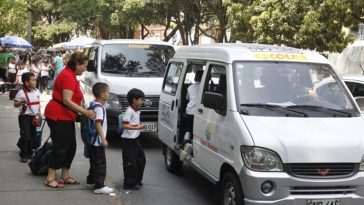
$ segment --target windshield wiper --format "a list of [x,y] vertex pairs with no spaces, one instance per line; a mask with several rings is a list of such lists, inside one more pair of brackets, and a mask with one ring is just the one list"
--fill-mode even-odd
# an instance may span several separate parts
[[325,107],[312,105],[294,105],[290,106],[287,106],[287,108],[289,108],[293,109],[298,108],[307,109],[319,112],[323,112],[330,113],[334,115],[335,118],[337,116],[333,113],[335,113],[342,116],[352,117],[352,114],[346,111],[339,110]]
[[[282,113],[285,113],[287,117],[291,115],[286,112],[288,111],[291,113],[295,113],[297,117],[298,116],[308,117],[308,115],[306,113],[299,111],[291,109],[287,107],[282,106],[273,104],[272,104],[254,103],[247,103],[243,104],[240,104],[240,106],[247,107],[255,107],[262,108],[274,111],[278,111]],[[248,114],[249,113],[245,110],[241,110],[241,112],[244,112]]]

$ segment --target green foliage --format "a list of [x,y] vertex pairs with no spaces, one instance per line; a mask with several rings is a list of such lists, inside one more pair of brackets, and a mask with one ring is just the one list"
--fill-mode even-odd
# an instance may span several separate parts
[[27,3],[23,0],[0,0],[0,37],[7,35],[17,35],[21,37],[25,37],[26,33],[27,23],[27,11],[28,7]]

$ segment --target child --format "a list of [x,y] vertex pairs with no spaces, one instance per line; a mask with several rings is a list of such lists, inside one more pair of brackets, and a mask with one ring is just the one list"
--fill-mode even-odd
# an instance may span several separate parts
[[43,90],[47,90],[48,89],[48,85],[49,75],[50,65],[48,60],[44,60],[44,61],[41,65],[41,71],[40,73],[41,77],[40,81],[41,80],[40,91],[42,94]]
[[109,86],[105,83],[97,83],[93,86],[92,91],[96,99],[93,103],[100,104],[94,110],[96,114],[95,123],[96,130],[98,135],[96,139],[90,147],[90,165],[89,174],[87,177],[87,184],[94,184],[94,194],[108,194],[113,192],[112,188],[105,186],[104,182],[106,177],[106,160],[105,149],[109,145],[106,139],[107,127],[107,120],[106,113],[104,105],[109,97]]
[[32,147],[33,147],[32,143],[34,142],[35,138],[36,130],[36,126],[32,122],[34,117],[40,114],[40,94],[36,87],[36,79],[34,73],[27,72],[22,75],[23,89],[19,90],[15,97],[14,104],[15,107],[21,107],[20,112],[18,119],[20,130],[20,137],[17,144],[20,149],[20,162],[26,163],[32,156],[33,152]]
[[122,153],[123,160],[124,180],[123,189],[130,189],[137,190],[143,185],[142,181],[146,160],[144,151],[142,147],[138,138],[140,134],[140,130],[144,128],[144,125],[140,124],[140,113],[138,110],[144,102],[144,93],[140,90],[135,88],[130,90],[127,94],[127,98],[130,105],[127,109],[124,116],[123,121],[123,125],[124,131],[121,137]]
[[8,68],[8,81],[11,83],[15,83],[16,79],[17,67],[16,62],[16,58],[14,57],[12,57],[11,56],[10,61]]
[[23,73],[25,73],[25,69],[24,69],[25,67],[23,62],[19,62],[17,65],[17,69],[18,67],[16,74],[16,79],[14,83],[16,84],[20,84],[22,83],[22,79],[21,81]]

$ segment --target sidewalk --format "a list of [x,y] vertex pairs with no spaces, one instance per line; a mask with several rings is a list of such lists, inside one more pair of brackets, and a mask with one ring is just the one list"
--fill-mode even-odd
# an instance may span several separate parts
[[[0,95],[0,142],[0,179],[1,183],[0,190],[0,205],[62,205],[66,204],[83,205],[85,204],[90,205],[115,204],[116,205],[120,204],[120,199],[117,196],[103,195],[92,194],[92,190],[86,187],[86,177],[88,173],[89,165],[88,159],[83,157],[83,144],[79,135],[79,130],[76,130],[77,136],[77,152],[71,168],[71,175],[75,178],[81,181],[81,185],[68,185],[61,189],[55,189],[44,186],[45,177],[32,175],[27,164],[19,162],[19,151],[16,145],[19,135],[19,131],[17,118],[19,110],[13,107],[13,102],[8,99],[8,93]],[[41,98],[42,109],[52,96],[43,94]],[[43,142],[48,138],[49,134],[48,126],[45,126],[43,133]],[[112,179],[107,176],[106,184],[112,185]],[[58,177],[61,171],[58,171]]]

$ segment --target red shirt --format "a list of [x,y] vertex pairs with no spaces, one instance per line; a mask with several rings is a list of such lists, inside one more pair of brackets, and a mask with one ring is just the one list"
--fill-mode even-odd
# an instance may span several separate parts
[[[53,98],[63,102],[62,92],[65,89],[74,91],[71,100],[78,105],[80,105],[83,98],[83,94],[80,88],[80,86],[75,74],[71,68],[67,67],[62,70],[55,80],[52,97]],[[50,119],[55,121],[60,120],[71,121],[75,121],[76,117],[75,113],[69,109],[61,105],[53,100],[50,100],[45,109],[45,116]]]

